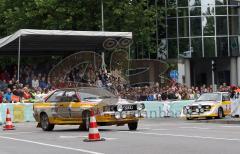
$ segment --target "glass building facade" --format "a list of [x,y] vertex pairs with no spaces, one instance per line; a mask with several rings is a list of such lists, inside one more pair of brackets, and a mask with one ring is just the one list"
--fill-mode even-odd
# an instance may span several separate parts
[[179,54],[180,55],[187,51],[192,51],[192,58],[210,58],[219,57],[217,58],[226,57],[239,56],[240,30],[239,11],[239,7],[238,3],[232,0],[162,0],[162,4],[166,6],[166,34],[168,54],[168,59],[174,59],[179,58]]

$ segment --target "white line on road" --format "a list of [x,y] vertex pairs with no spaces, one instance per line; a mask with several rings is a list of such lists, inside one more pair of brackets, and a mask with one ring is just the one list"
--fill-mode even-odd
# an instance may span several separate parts
[[222,126],[220,127],[229,128],[240,128],[240,126]]
[[77,151],[85,153],[94,154],[104,154],[102,153],[96,152],[87,150],[74,148],[61,146],[59,145],[54,145],[45,143],[37,142],[29,140],[20,139],[8,137],[2,136],[0,136],[0,138],[5,139],[11,140],[24,142],[36,144],[44,146],[54,147],[57,148],[69,150]]
[[[59,136],[59,138],[67,139],[78,138],[88,138],[88,136]],[[111,138],[101,137],[107,140],[115,140],[119,138]]]
[[233,141],[239,141],[240,143],[240,139],[238,138],[222,138],[214,137],[198,136],[183,135],[181,134],[167,134],[153,133],[137,132],[133,132],[119,131],[121,132],[133,134],[140,134],[149,135],[162,136],[166,136],[177,137],[192,138],[205,139],[218,140]]
[[209,130],[211,128],[198,127],[180,127],[178,128],[185,129],[196,129]]
[[19,132],[7,133],[3,131],[3,132],[0,133],[0,134],[4,135],[8,135],[13,134],[13,135],[22,134],[28,134],[37,133],[39,131],[27,132]]
[[157,131],[162,131],[171,130],[169,129],[152,129],[150,130]]

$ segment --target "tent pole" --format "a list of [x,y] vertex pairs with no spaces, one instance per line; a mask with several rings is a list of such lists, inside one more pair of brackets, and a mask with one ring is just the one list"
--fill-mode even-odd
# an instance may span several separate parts
[[20,78],[20,59],[21,45],[21,36],[19,36],[18,49],[18,64],[17,77],[18,82]]
[[[104,31],[104,11],[103,0],[101,0],[101,17],[102,27],[102,31]],[[104,52],[103,50],[101,54],[102,58],[102,70],[103,68],[106,69],[105,64],[105,57]]]
[[102,27],[102,31],[104,31],[104,13],[103,0],[101,0],[101,15]]

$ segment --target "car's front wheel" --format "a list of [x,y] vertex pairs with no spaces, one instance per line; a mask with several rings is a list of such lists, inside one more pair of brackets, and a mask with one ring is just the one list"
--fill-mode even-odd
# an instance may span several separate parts
[[132,131],[137,130],[138,124],[138,122],[131,122],[133,123],[128,123],[128,127],[130,131],[131,130]]
[[46,113],[42,113],[44,114],[41,114],[40,119],[41,127],[43,131],[52,131],[54,128],[54,124],[50,124],[49,121],[49,119]]
[[82,123],[79,128],[80,130],[87,131],[89,130],[90,118],[90,112],[87,111],[83,113],[82,118]]
[[224,113],[222,108],[219,108],[218,111],[218,118],[221,119],[224,117]]

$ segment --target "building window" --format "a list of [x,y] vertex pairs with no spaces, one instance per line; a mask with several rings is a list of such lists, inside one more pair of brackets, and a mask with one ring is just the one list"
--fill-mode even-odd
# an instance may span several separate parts
[[215,57],[215,41],[214,37],[206,37],[208,38],[204,38],[204,57]]
[[167,29],[168,27],[168,38],[173,38],[177,37],[177,23],[175,18],[173,19],[168,19],[168,23],[166,24],[168,24]]
[[176,9],[174,8],[170,8],[172,9],[167,9],[167,13],[168,17],[176,17]]
[[201,0],[189,0],[189,6],[201,6]]
[[177,42],[177,40],[175,39],[168,39],[168,58],[172,59],[173,58],[178,58]]
[[174,0],[167,0],[167,6],[168,8],[176,6],[177,3],[176,2],[178,1]]
[[238,2],[235,0],[227,0],[229,1],[228,4],[229,5],[238,5]]
[[189,51],[189,38],[182,38],[184,39],[179,39],[179,53],[182,54],[187,51]]
[[212,16],[208,17],[210,16],[206,16],[204,17],[203,18],[202,24],[203,28],[203,34],[206,36],[213,36],[215,31],[214,28],[214,17]]
[[192,52],[193,57],[202,57],[202,38],[192,38],[191,40],[191,44],[193,53]]
[[218,5],[227,5],[227,0],[215,0],[215,4]]
[[225,16],[217,16],[216,19],[216,26],[217,30],[216,28],[217,32],[217,35],[227,35],[228,34],[227,29],[227,17]]
[[191,17],[190,21],[191,19],[191,36],[201,36],[202,35],[201,28],[201,17]]
[[239,44],[240,40],[239,39],[240,37],[229,37],[230,43],[230,50],[231,56],[239,56],[240,55],[239,50]]
[[179,37],[188,37],[189,35],[189,19],[187,18],[180,18],[178,19],[179,31]]
[[190,7],[190,16],[201,16],[201,7]]
[[215,3],[215,0],[202,0],[201,5],[204,6],[209,6],[213,5],[214,7]]
[[214,15],[214,6],[202,6],[202,15]]
[[188,8],[179,8],[178,11],[178,16],[180,17],[184,17],[188,16]]
[[239,23],[239,17],[237,16],[229,16],[229,25],[230,35],[239,35],[240,34],[239,31],[240,28],[238,27],[240,26]]
[[216,15],[227,15],[227,7],[217,7],[215,8],[216,10]]
[[218,57],[224,57],[228,56],[228,38],[226,37],[217,37],[217,53]]
[[238,15],[238,7],[234,6],[230,6],[228,7],[229,11],[229,15]]
[[178,7],[188,7],[188,0],[178,0]]

